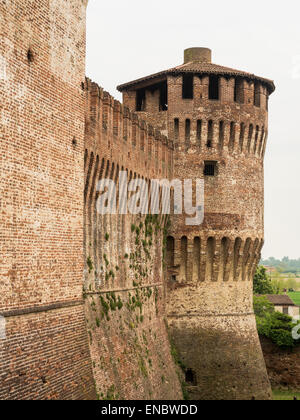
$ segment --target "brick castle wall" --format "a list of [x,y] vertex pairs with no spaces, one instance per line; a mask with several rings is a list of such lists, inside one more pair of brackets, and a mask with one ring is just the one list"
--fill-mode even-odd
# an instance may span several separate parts
[[[125,215],[100,215],[96,209],[98,194],[97,187],[98,181],[103,178],[108,178],[114,181],[117,187],[117,197],[122,188],[119,184],[119,171],[126,171],[129,181],[135,179],[144,179],[148,185],[151,178],[170,178],[172,171],[173,145],[164,136],[114,99],[96,84],[87,79],[86,88],[87,100],[86,104],[85,167],[85,251],[86,268],[85,289],[85,306],[93,368],[99,398],[144,399],[181,399],[182,395],[178,376],[171,356],[167,330],[165,322],[165,311],[162,255],[167,218],[161,216]],[[117,214],[120,209],[120,203],[117,199]]]
[[6,318],[7,339],[0,341],[1,350],[0,369],[0,399],[84,399],[95,398],[95,393],[84,313],[82,293],[84,263],[83,256],[83,203],[82,194],[84,186],[84,94],[81,85],[85,77],[85,26],[86,0],[43,0],[37,1],[23,1],[2,1],[0,5],[1,26],[0,63],[0,110],[1,114],[0,139],[1,178],[0,182],[1,202],[0,222],[1,226],[0,311]]
[[[173,215],[167,241],[167,261],[166,280],[168,284],[167,303],[168,321],[172,337],[181,359],[189,372],[187,376],[191,396],[196,399],[268,399],[272,396],[257,332],[252,302],[252,279],[259,261],[264,240],[264,212],[263,158],[265,153],[268,129],[268,99],[269,93],[265,84],[261,82],[256,83],[246,77],[213,73],[218,76],[218,99],[210,98],[210,61],[206,63],[207,72],[197,72],[197,66],[201,66],[203,50],[197,49],[201,57],[192,58],[196,51],[191,51],[189,75],[193,75],[190,99],[183,98],[184,74],[180,74],[181,66],[177,67],[177,71],[144,80],[121,86],[124,104],[134,110],[137,106],[137,92],[144,91],[142,110],[137,114],[161,128],[174,142],[174,166],[173,177],[181,179],[203,179],[205,192],[204,221],[201,226],[187,226],[185,222],[186,215]],[[167,85],[167,107],[163,110],[159,90],[162,83]],[[214,176],[205,175],[205,165],[214,165]],[[235,92],[235,83],[239,84]]]
[[[220,97],[218,101],[210,101],[208,76],[194,77],[194,100],[182,100],[182,76],[167,77],[168,111],[159,110],[160,93],[146,90],[144,112],[135,113],[135,91],[124,91],[124,106],[84,76],[86,0],[54,0],[35,2],[26,0],[20,5],[13,1],[3,1],[0,6],[3,37],[0,53],[1,131],[1,223],[2,227],[0,281],[0,313],[6,317],[7,339],[0,341],[0,399],[181,399],[182,395],[178,373],[171,356],[168,328],[187,373],[190,395],[197,399],[227,399],[270,398],[270,390],[252,311],[252,278],[263,244],[263,159],[266,147],[268,93],[264,83],[258,86],[246,79],[240,81],[238,98],[234,98],[234,77],[220,77]],[[216,177],[205,177],[205,221],[200,228],[186,227],[182,217],[168,217],[143,215],[99,215],[96,206],[99,195],[96,184],[104,177],[118,182],[119,170],[126,171],[129,180],[145,180],[148,186],[151,178],[203,178],[205,162],[215,163]]]

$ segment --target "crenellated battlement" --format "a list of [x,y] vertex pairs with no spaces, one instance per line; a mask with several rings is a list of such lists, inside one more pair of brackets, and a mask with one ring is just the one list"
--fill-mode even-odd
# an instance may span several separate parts
[[120,166],[123,166],[135,172],[145,175],[145,168],[147,174],[153,176],[170,178],[172,171],[173,152],[174,148],[173,142],[165,136],[156,128],[142,119],[137,113],[133,112],[114,98],[95,83],[87,78],[84,88],[86,92],[86,128],[87,144],[94,153],[98,153],[96,147],[100,148],[103,155],[120,162]]
[[[30,399],[177,400],[183,397],[180,383],[185,373],[190,399],[268,399],[270,390],[258,339],[252,302],[252,280],[263,245],[263,163],[268,131],[268,97],[276,89],[272,81],[247,73],[211,64],[211,50],[204,48],[193,48],[185,51],[185,64],[122,86],[124,105],[85,76],[85,20],[87,0],[23,0],[21,9],[16,0],[0,1],[0,15],[4,41],[0,46],[4,80],[0,87],[4,136],[0,143],[4,175],[0,180],[1,194],[2,259],[0,268],[1,316],[5,316],[6,328],[0,361],[0,399]],[[204,220],[201,226],[187,226],[183,215],[144,214],[148,211],[124,212],[121,198],[127,185],[118,182],[120,170],[127,176],[127,182],[140,180],[145,192],[152,179],[204,179],[205,189]],[[114,206],[102,215],[97,205],[101,194],[99,181],[104,179],[110,184],[114,181]],[[186,369],[178,377],[169,342],[166,321],[179,357]],[[138,192],[128,188],[128,201]],[[159,189],[160,201],[167,200]]]
[[[91,355],[94,362],[94,374],[99,394],[104,393],[114,383],[121,396],[128,398],[173,398],[180,395],[180,386],[173,367],[166,373],[160,358],[167,361],[168,366],[172,364],[167,338],[166,327],[163,323],[164,308],[163,255],[163,237],[167,217],[136,214],[122,214],[124,209],[120,198],[129,187],[120,183],[120,170],[127,175],[127,182],[144,180],[149,187],[151,179],[171,178],[173,173],[173,143],[155,127],[142,119],[139,115],[123,105],[96,84],[87,79],[84,88],[86,106],[85,143],[84,234],[84,253],[85,259],[84,282],[85,307],[89,325]],[[99,181],[104,179],[114,181],[115,189],[115,210],[104,214],[98,211],[97,203],[101,193],[98,189]],[[144,357],[144,343],[146,339],[151,349],[151,365],[142,367],[144,371],[149,370],[149,376],[141,378],[140,364]],[[161,378],[162,374],[171,385],[172,389],[162,383]],[[153,374],[157,384],[152,391]],[[126,194],[129,200],[133,193],[127,190]],[[99,364],[100,359],[105,359],[107,363]],[[97,329],[92,326],[96,321]],[[110,361],[115,351],[113,362]],[[137,343],[132,348],[131,343]]]
[[[257,398],[268,399],[270,390],[257,334],[252,302],[253,278],[260,257],[264,239],[264,207],[263,164],[268,134],[268,100],[275,87],[272,81],[249,73],[217,65],[211,62],[211,51],[206,48],[192,48],[185,51],[184,64],[119,86],[125,104],[148,121],[159,126],[174,141],[174,178],[185,179],[202,179],[204,183],[204,220],[201,226],[187,226],[183,216],[174,214],[171,218],[171,227],[167,241],[167,256],[165,277],[167,282],[167,309],[169,325],[174,342],[183,361],[189,369],[192,378],[191,395],[196,399],[220,399],[251,398],[253,392],[243,378],[253,377],[250,382],[260,383]],[[240,377],[234,376],[233,371],[241,373]],[[243,351],[247,348],[246,359]]]

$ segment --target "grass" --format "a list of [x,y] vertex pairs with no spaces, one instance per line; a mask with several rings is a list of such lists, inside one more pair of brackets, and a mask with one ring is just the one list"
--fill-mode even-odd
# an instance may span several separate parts
[[293,300],[296,305],[300,306],[300,292],[290,292],[292,293],[288,293],[289,297]]
[[273,400],[278,401],[285,401],[294,400],[295,396],[299,402],[300,400],[300,392],[298,391],[294,391],[294,392],[290,390],[288,391],[277,390],[273,390]]

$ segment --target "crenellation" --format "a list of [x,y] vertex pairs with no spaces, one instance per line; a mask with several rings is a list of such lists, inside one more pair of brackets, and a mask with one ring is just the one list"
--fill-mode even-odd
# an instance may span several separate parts
[[0,86],[1,103],[7,114],[7,121],[1,127],[1,157],[5,164],[0,184],[3,207],[0,218],[3,232],[0,277],[1,298],[0,311],[7,316],[7,339],[4,344],[5,352],[0,361],[0,399],[96,399],[88,344],[82,296],[83,278],[83,223],[84,159],[88,176],[89,158],[84,152],[84,122],[85,109],[83,85],[85,74],[85,2],[74,0],[67,2],[42,0],[38,2],[25,0],[21,3],[13,1],[0,3],[1,37],[1,57],[5,58],[7,78]]
[[[96,83],[85,77],[85,0],[40,0],[33,9],[32,0],[24,0],[21,9],[15,0],[0,5],[0,19],[5,21],[1,53],[5,67],[5,83],[1,84],[1,102],[7,114],[0,143],[5,175],[0,182],[4,208],[0,216],[3,229],[3,262],[0,268],[1,311],[7,318],[7,337],[3,356],[0,360],[0,399],[182,399],[181,377],[190,370],[196,375],[188,387],[191,399],[253,399],[253,390],[249,384],[256,383],[255,399],[270,399],[270,388],[257,333],[252,302],[253,277],[260,258],[264,239],[263,214],[263,162],[268,138],[268,100],[275,87],[272,81],[247,73],[212,64],[210,50],[206,48],[186,49],[184,64],[161,73],[120,86],[123,96],[123,105]],[[170,216],[149,214],[150,200],[134,214],[127,214],[122,198],[133,199],[136,185],[150,199],[151,179],[204,180],[204,222],[200,225],[186,226],[185,215],[174,215],[174,202]],[[188,369],[177,375],[169,341],[168,329],[181,361]],[[113,186],[111,208],[103,212],[100,205],[108,185]],[[159,187],[160,211],[163,206],[163,188]],[[122,185],[120,171],[128,178]]]
[[233,103],[234,101],[234,91],[235,79],[233,78],[229,78],[221,77],[220,80],[220,101],[223,103]]
[[[204,179],[205,193],[204,221],[201,226],[191,227],[186,226],[183,217],[173,215],[167,246],[167,268],[165,274],[168,283],[167,311],[170,330],[178,352],[188,367],[196,373],[199,383],[193,386],[193,398],[222,398],[226,393],[234,399],[249,398],[251,391],[241,378],[231,377],[226,369],[220,369],[218,386],[213,386],[216,382],[214,366],[216,357],[242,371],[244,367],[242,346],[249,348],[246,373],[261,383],[257,398],[270,399],[270,389],[256,330],[252,306],[252,280],[258,263],[263,242],[263,161],[267,132],[267,118],[266,99],[274,89],[274,83],[250,74],[210,64],[211,50],[193,48],[184,53],[190,59],[184,65],[164,72],[168,87],[168,136],[175,141],[173,160],[173,178]],[[160,125],[163,117],[152,106],[147,109],[147,89],[151,90],[151,83],[156,84],[154,75],[144,79],[148,81],[145,95],[146,107],[143,117]],[[119,87],[128,106],[128,86],[130,86],[130,97],[143,81],[139,80]],[[235,391],[219,384],[222,376],[236,384]],[[214,341],[208,344],[203,337],[213,336],[225,345],[215,350]],[[235,358],[227,351],[225,337],[231,341]],[[214,357],[206,357],[205,369],[201,369],[203,357],[209,352],[210,346]],[[236,318],[240,316],[239,331],[233,332]],[[211,379],[210,395],[207,392],[207,374]],[[192,322],[191,315],[198,319],[198,325]],[[224,318],[215,319],[215,313]]]

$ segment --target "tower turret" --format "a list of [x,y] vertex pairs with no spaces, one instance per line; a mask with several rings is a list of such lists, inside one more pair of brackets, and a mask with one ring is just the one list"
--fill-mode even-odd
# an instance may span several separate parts
[[185,217],[173,215],[171,231],[167,241],[168,322],[173,340],[180,356],[187,369],[186,376],[192,399],[266,399],[271,397],[269,383],[257,332],[252,301],[252,279],[259,261],[264,239],[264,181],[263,163],[268,132],[268,100],[275,87],[273,82],[249,73],[213,64],[211,60],[211,50],[204,48],[190,48],[185,51],[183,65],[119,86],[119,90],[123,92],[124,105],[140,113],[167,134],[175,142],[174,165],[174,178],[189,179],[204,178],[205,190],[205,216],[202,226],[186,226]]

